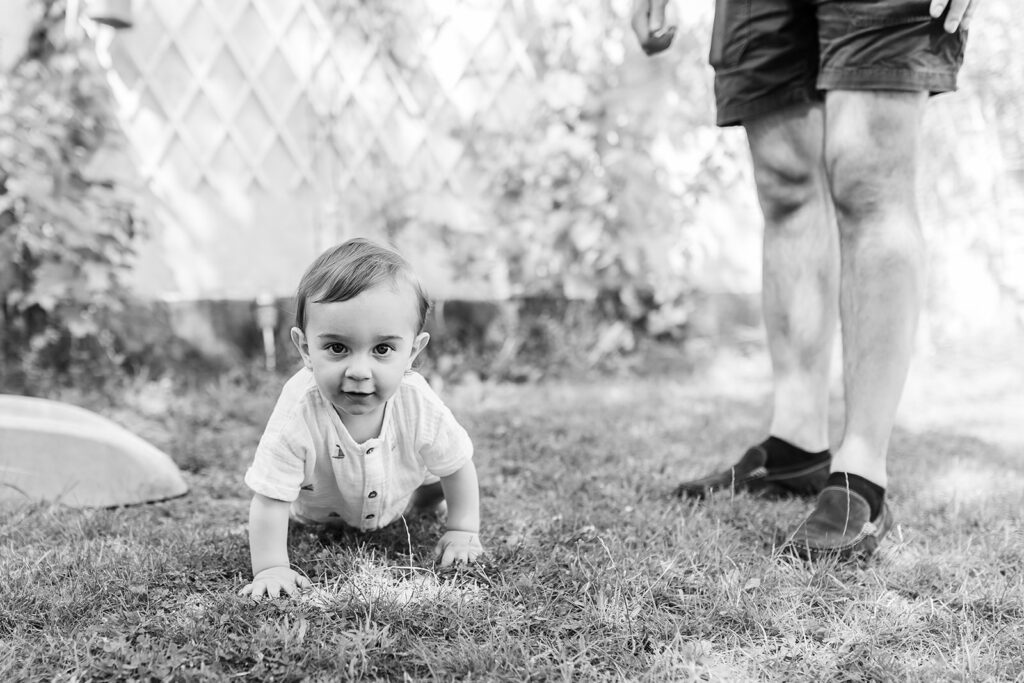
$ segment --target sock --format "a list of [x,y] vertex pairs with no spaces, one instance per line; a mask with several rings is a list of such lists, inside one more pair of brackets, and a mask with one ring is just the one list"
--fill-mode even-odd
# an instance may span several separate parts
[[761,445],[767,454],[765,466],[770,469],[785,468],[803,465],[811,465],[826,461],[831,456],[828,450],[812,453],[795,446],[784,440],[770,435]]
[[869,503],[871,519],[876,519],[881,511],[886,489],[860,476],[843,472],[834,472],[829,475],[826,486],[837,486],[851,490],[859,494]]

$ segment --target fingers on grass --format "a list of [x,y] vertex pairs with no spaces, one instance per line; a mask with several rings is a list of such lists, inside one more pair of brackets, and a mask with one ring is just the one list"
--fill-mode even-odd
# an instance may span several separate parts
[[260,585],[258,586],[254,583],[243,588],[238,595],[247,596],[255,602],[260,602],[264,594],[264,586]]
[[305,577],[297,574],[294,581],[282,583],[282,588],[289,597],[294,597],[312,586],[311,582]]
[[454,548],[450,545],[445,551],[441,559],[440,566],[445,567],[471,564],[478,560],[484,553],[482,549],[470,548]]
[[460,553],[451,545],[446,547],[442,556],[441,565],[443,568],[451,565],[457,561],[461,554],[464,559],[464,553]]

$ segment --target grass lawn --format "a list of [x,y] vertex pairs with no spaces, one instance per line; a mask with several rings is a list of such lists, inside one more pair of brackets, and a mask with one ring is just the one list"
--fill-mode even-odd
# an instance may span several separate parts
[[[606,680],[923,680],[1024,680],[1024,442],[983,424],[1005,408],[999,383],[984,397],[965,395],[947,375],[918,374],[908,390],[909,414],[892,439],[891,497],[898,524],[874,560],[862,567],[794,564],[779,557],[774,545],[808,508],[807,500],[763,501],[743,495],[694,505],[667,496],[676,481],[733,459],[765,429],[765,385],[760,357],[701,374],[447,389],[445,397],[476,440],[489,561],[474,568],[439,572],[428,555],[441,527],[436,519],[419,518],[370,536],[292,527],[290,558],[316,583],[302,599],[254,602],[236,595],[249,576],[246,526],[249,495],[241,479],[282,380],[234,378],[184,395],[157,384],[143,385],[103,412],[168,451],[185,471],[192,491],[181,499],[131,508],[83,511],[38,504],[6,508],[0,522],[0,680]],[[1008,413],[999,425],[1017,424],[1021,415]]]

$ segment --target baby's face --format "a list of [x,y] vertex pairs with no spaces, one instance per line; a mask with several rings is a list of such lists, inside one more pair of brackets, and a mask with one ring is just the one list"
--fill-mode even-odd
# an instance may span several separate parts
[[385,403],[397,390],[404,375],[429,338],[425,333],[417,334],[418,322],[416,295],[410,285],[401,282],[393,284],[387,283],[373,287],[346,301],[307,304],[305,332],[293,328],[293,337],[322,394],[331,402],[345,424],[350,428],[357,422],[363,424],[382,417]]

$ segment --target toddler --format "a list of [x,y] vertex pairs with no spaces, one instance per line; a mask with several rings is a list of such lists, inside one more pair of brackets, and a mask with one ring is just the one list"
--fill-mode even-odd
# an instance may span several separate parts
[[342,523],[364,531],[379,529],[398,519],[429,490],[440,488],[447,503],[446,530],[434,548],[442,566],[474,560],[484,552],[479,540],[479,492],[471,439],[421,375],[410,368],[430,338],[423,330],[429,303],[409,264],[395,252],[364,239],[353,239],[331,249],[316,259],[301,279],[296,296],[296,319],[290,335],[305,365],[284,386],[244,479],[254,493],[250,509],[249,528],[253,581],[241,590],[242,595],[279,597],[282,591],[292,597],[310,582],[291,568],[286,545],[289,518],[311,523]]

